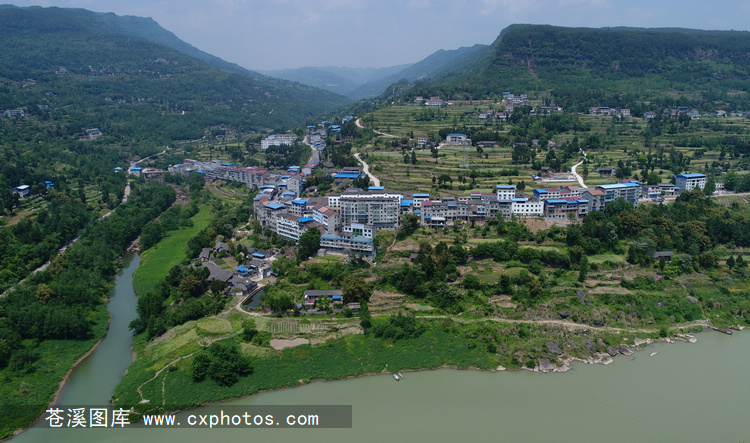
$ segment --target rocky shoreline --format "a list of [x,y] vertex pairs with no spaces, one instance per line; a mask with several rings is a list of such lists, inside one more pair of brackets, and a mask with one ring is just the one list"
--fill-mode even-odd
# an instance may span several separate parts
[[[698,341],[696,337],[690,334],[679,334],[673,337],[668,337],[661,339],[647,339],[633,338],[633,345],[620,345],[616,348],[606,345],[601,338],[596,340],[596,345],[593,339],[585,339],[581,342],[591,354],[588,358],[582,358],[571,356],[567,356],[561,359],[558,363],[542,358],[537,358],[538,364],[534,369],[528,369],[534,372],[551,373],[557,373],[570,371],[572,362],[579,362],[587,364],[597,364],[608,365],[614,362],[613,358],[619,355],[631,356],[636,352],[641,351],[647,346],[653,343],[663,342],[666,343],[674,343],[678,341],[689,343],[695,343]],[[562,357],[564,353],[560,348],[559,344],[554,342],[548,342],[546,346],[550,353],[556,354]],[[600,351],[600,348],[606,348],[606,352]],[[499,369],[497,370],[505,370],[505,368]]]

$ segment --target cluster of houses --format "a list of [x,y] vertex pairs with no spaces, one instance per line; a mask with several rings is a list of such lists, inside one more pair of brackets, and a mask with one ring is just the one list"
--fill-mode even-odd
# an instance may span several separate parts
[[229,248],[227,244],[223,242],[217,242],[213,248],[203,248],[197,259],[201,264],[201,266],[208,269],[210,273],[208,279],[210,281],[217,280],[227,284],[231,292],[239,295],[248,296],[252,295],[260,289],[258,282],[252,279],[256,277],[260,279],[268,277],[271,273],[271,266],[268,260],[273,256],[269,251],[254,249],[248,250],[247,262],[238,266],[233,270],[224,269],[215,264],[212,259],[224,257],[228,254]]
[[260,194],[254,201],[254,215],[261,225],[290,240],[296,241],[309,229],[318,229],[321,233],[321,247],[329,252],[350,253],[371,257],[376,253],[372,241],[379,229],[396,230],[399,226],[400,216],[404,214],[418,215],[421,226],[437,228],[453,225],[457,222],[483,222],[502,214],[504,218],[538,217],[553,220],[581,219],[591,212],[604,210],[608,205],[618,199],[623,199],[636,207],[640,199],[649,198],[654,199],[664,195],[673,195],[682,191],[705,187],[707,177],[703,174],[678,174],[674,184],[645,185],[633,179],[624,179],[616,183],[587,188],[569,185],[535,190],[529,195],[517,191],[515,185],[497,185],[495,193],[472,192],[469,196],[433,198],[427,193],[406,194],[386,190],[382,187],[371,187],[367,190],[349,189],[342,193],[315,199],[302,199],[289,195],[274,199]]
[[[30,185],[25,184],[14,187],[11,189],[12,193],[17,195],[21,198],[26,198],[31,196],[32,189]],[[55,184],[49,180],[44,182],[45,189],[49,190],[54,188]]]
[[[697,109],[692,109],[685,106],[681,106],[670,109],[666,109],[661,113],[665,117],[678,117],[683,114],[692,119],[699,119],[701,115],[708,116],[714,116],[722,118],[728,116],[746,118],[750,118],[750,112],[738,111],[733,111],[729,113],[724,110],[718,110],[713,113],[705,113],[701,114]],[[613,108],[603,106],[599,107],[590,107],[588,114],[598,116],[608,116],[631,117],[630,109],[620,108]],[[643,113],[643,119],[648,120],[655,118],[658,113],[649,111]]]

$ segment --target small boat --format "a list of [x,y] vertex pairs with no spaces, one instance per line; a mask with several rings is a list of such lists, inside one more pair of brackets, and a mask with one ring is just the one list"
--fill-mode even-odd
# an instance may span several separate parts
[[650,357],[652,357],[658,354],[658,352],[654,352],[650,354]]
[[404,377],[401,372],[398,372],[397,374],[400,379],[403,379]]
[[635,357],[631,357],[630,359],[631,361],[635,359]]
[[400,381],[399,375],[395,373],[394,372],[393,376],[396,381]]

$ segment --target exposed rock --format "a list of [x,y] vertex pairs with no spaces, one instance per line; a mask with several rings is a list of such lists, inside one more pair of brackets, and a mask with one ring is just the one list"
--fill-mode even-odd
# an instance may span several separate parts
[[553,342],[547,342],[546,345],[547,349],[551,352],[556,354],[559,355],[563,354],[563,352],[557,344]]
[[558,312],[558,314],[562,319],[566,319],[569,318],[570,314],[570,312]]
[[628,356],[633,354],[632,350],[628,347],[624,345],[620,345],[618,348],[618,350],[621,354],[626,355]]
[[504,371],[507,369],[504,366],[500,365],[498,366],[497,366],[496,370],[499,371]]
[[600,338],[597,339],[597,344],[602,347],[606,347],[607,346],[604,341]]
[[665,301],[663,301],[655,304],[656,307],[664,307],[669,306],[669,303]]
[[593,339],[588,339],[588,338],[582,340],[582,344],[583,344],[589,353],[595,354],[599,351],[598,350],[594,345]]
[[686,335],[686,339],[688,343],[696,343],[698,339],[691,335]]
[[539,358],[541,359],[538,359],[539,365],[539,370],[542,372],[548,372],[553,371],[558,367],[554,364],[549,361],[544,359]]
[[640,346],[648,344],[649,343],[645,340],[639,338],[635,338],[634,340],[634,344],[637,346]]
[[583,290],[580,289],[576,291],[576,296],[578,297],[579,301],[581,304],[590,305],[593,303],[585,297],[587,297]]
[[603,365],[608,365],[614,362],[613,358],[607,357],[601,361]]
[[695,299],[697,298],[691,296],[687,296],[687,300],[691,303],[694,304],[698,304],[698,299]]
[[619,353],[618,350],[612,347],[608,347],[607,350],[607,351],[609,355],[614,357],[615,356]]
[[599,320],[594,322],[594,326],[599,327],[600,327],[604,326],[605,322],[603,320]]

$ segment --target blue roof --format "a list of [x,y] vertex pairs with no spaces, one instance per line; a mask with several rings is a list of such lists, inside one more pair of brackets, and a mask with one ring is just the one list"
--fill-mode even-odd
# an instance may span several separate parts
[[412,212],[416,215],[421,215],[421,210],[415,210]]
[[518,202],[526,202],[526,199],[522,198],[512,198],[511,201]]
[[265,206],[267,207],[274,210],[285,208],[285,205],[278,203],[271,203]]
[[534,189],[534,193],[537,194],[541,194],[549,192],[545,189]]
[[515,185],[497,185],[496,188],[499,189],[516,189]]
[[619,183],[615,184],[610,184],[600,185],[596,187],[606,190],[614,189],[618,189],[630,187],[639,187],[640,185],[641,184],[633,183]]
[[235,164],[234,163],[230,163],[226,162],[225,163],[221,163],[222,166],[228,166],[226,167],[235,166]]
[[284,175],[280,178],[284,179],[288,179],[292,176],[288,175]]
[[260,186],[259,188],[260,190],[267,189],[274,189],[274,186],[270,185],[263,185],[265,186]]
[[308,200],[300,199],[296,200],[294,200],[290,203],[300,206],[303,206],[307,204],[308,202]]
[[386,188],[383,186],[370,186],[369,185],[368,190],[383,190]]
[[334,176],[334,178],[351,178],[355,179],[360,177],[360,174],[349,174],[339,173]]
[[312,129],[316,128],[316,126],[307,126],[308,129]]
[[285,192],[280,195],[283,197],[293,197],[297,194],[295,192],[291,192]]
[[249,269],[245,267],[241,266],[239,266],[235,269],[238,271],[243,272],[247,272]]
[[303,217],[305,218],[301,218],[297,221],[300,223],[306,223],[312,221],[314,221],[314,219],[310,217]]
[[570,203],[566,200],[556,199],[550,199],[545,201],[549,204],[563,204]]
[[416,193],[412,195],[414,196],[412,197],[417,198],[428,198],[431,196],[427,193]]
[[401,206],[403,207],[407,207],[413,204],[413,200],[402,200],[401,202]]
[[134,167],[136,168],[131,168],[132,171],[140,171],[143,169],[139,167]]
[[332,295],[332,300],[341,300],[342,298],[342,296],[340,295]]
[[676,175],[676,178],[683,178],[687,179],[694,178],[706,178],[706,174],[694,173],[689,173],[685,174],[680,174]]
[[263,254],[255,252],[251,255],[254,257],[259,258],[265,258],[265,254]]

